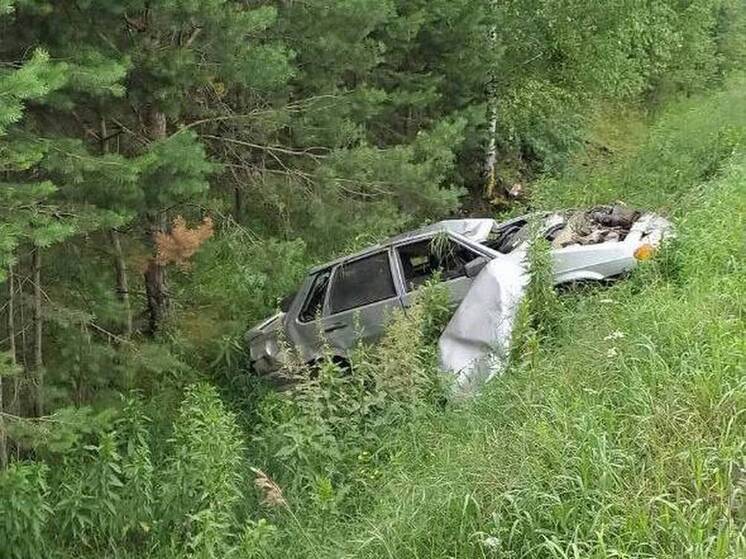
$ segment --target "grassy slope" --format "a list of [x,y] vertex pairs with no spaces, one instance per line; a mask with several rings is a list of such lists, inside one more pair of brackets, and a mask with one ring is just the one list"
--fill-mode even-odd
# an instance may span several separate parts
[[[688,101],[663,115],[638,147],[603,169],[580,165],[561,178],[540,184],[533,195],[541,207],[575,206],[617,200],[658,209],[675,220],[680,236],[674,247],[626,281],[607,289],[591,289],[564,297],[561,333],[486,389],[482,396],[429,422],[411,426],[374,505],[349,524],[317,532],[318,520],[310,522],[325,547],[311,552],[318,556],[416,558],[443,557],[746,557],[743,526],[746,521],[746,392],[744,328],[746,199],[746,91],[742,80],[712,98]],[[282,551],[284,556],[307,556],[311,550]]]

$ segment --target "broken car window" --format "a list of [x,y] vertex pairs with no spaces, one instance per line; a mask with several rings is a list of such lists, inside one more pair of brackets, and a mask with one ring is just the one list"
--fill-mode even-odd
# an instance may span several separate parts
[[491,234],[490,238],[483,244],[503,254],[507,254],[511,252],[518,246],[528,238],[529,229],[527,220],[521,220],[503,227],[496,232]]
[[315,278],[308,295],[299,315],[300,322],[310,322],[314,320],[321,311],[324,301],[331,273],[330,269],[319,273]]
[[330,309],[332,314],[391,298],[395,296],[396,292],[391,273],[388,252],[382,252],[377,254],[348,263],[341,264],[338,268],[333,280],[330,297]]
[[444,281],[450,280],[465,276],[465,265],[481,255],[447,237],[437,237],[405,245],[397,248],[402,265],[407,291],[412,291],[426,282],[436,271],[440,270]]

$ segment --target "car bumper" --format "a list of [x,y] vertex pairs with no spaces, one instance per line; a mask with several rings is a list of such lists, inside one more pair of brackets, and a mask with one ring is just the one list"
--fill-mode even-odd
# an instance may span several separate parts
[[269,374],[277,371],[283,366],[279,362],[267,356],[263,356],[255,360],[254,359],[250,360],[250,365],[252,370],[258,374],[263,375]]

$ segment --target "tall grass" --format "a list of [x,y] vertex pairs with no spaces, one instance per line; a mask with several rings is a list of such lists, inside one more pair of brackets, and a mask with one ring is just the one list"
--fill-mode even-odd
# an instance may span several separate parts
[[[312,554],[319,557],[394,558],[555,558],[566,557],[733,558],[746,556],[746,343],[744,336],[746,197],[746,92],[739,81],[728,90],[707,99],[692,100],[665,113],[638,150],[600,172],[570,171],[566,176],[542,182],[535,193],[537,204],[577,206],[620,199],[665,213],[676,221],[678,240],[626,280],[609,288],[593,287],[563,295],[562,304],[551,307],[556,326],[544,336],[529,360],[517,360],[506,374],[491,382],[479,399],[452,408],[441,415],[413,422],[400,432],[371,506],[363,503],[353,517],[302,518],[307,530],[319,530],[325,534]],[[278,557],[309,556],[293,546],[291,529]]]
[[[723,162],[742,149],[746,141],[746,76],[734,76],[729,80],[728,87],[716,93],[671,105],[652,121],[647,134],[629,131],[640,118],[634,114],[620,113],[618,127],[639,143],[635,148],[628,145],[619,151],[625,156],[603,169],[579,159],[583,163],[569,168],[563,176],[546,178],[533,188],[531,201],[533,205],[550,209],[561,207],[578,207],[621,200],[630,204],[672,212],[685,211],[691,206],[680,200],[681,196],[697,194],[695,186],[708,180],[722,168]],[[619,143],[607,122],[601,132],[606,137],[614,138],[610,144]],[[606,143],[603,138],[596,138],[597,142]]]

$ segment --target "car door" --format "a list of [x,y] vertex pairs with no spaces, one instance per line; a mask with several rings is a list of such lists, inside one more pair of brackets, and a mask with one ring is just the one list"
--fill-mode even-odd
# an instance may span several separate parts
[[396,254],[405,292],[402,298],[404,306],[409,306],[412,301],[414,291],[439,272],[442,280],[448,287],[452,303],[460,303],[463,299],[471,286],[472,279],[466,276],[465,265],[475,259],[484,256],[471,248],[447,235],[437,235],[427,238],[414,240],[410,242],[401,244],[395,247]]
[[303,360],[312,361],[320,355],[323,346],[322,325],[323,312],[333,268],[329,267],[321,270],[310,276],[303,291],[303,302],[296,308],[291,308],[289,314],[288,335],[292,343],[299,352]]
[[351,348],[360,340],[369,343],[381,337],[388,316],[396,309],[401,307],[401,300],[392,272],[392,256],[389,249],[338,264],[332,275],[324,313],[321,323],[322,336],[333,350],[342,353]]

